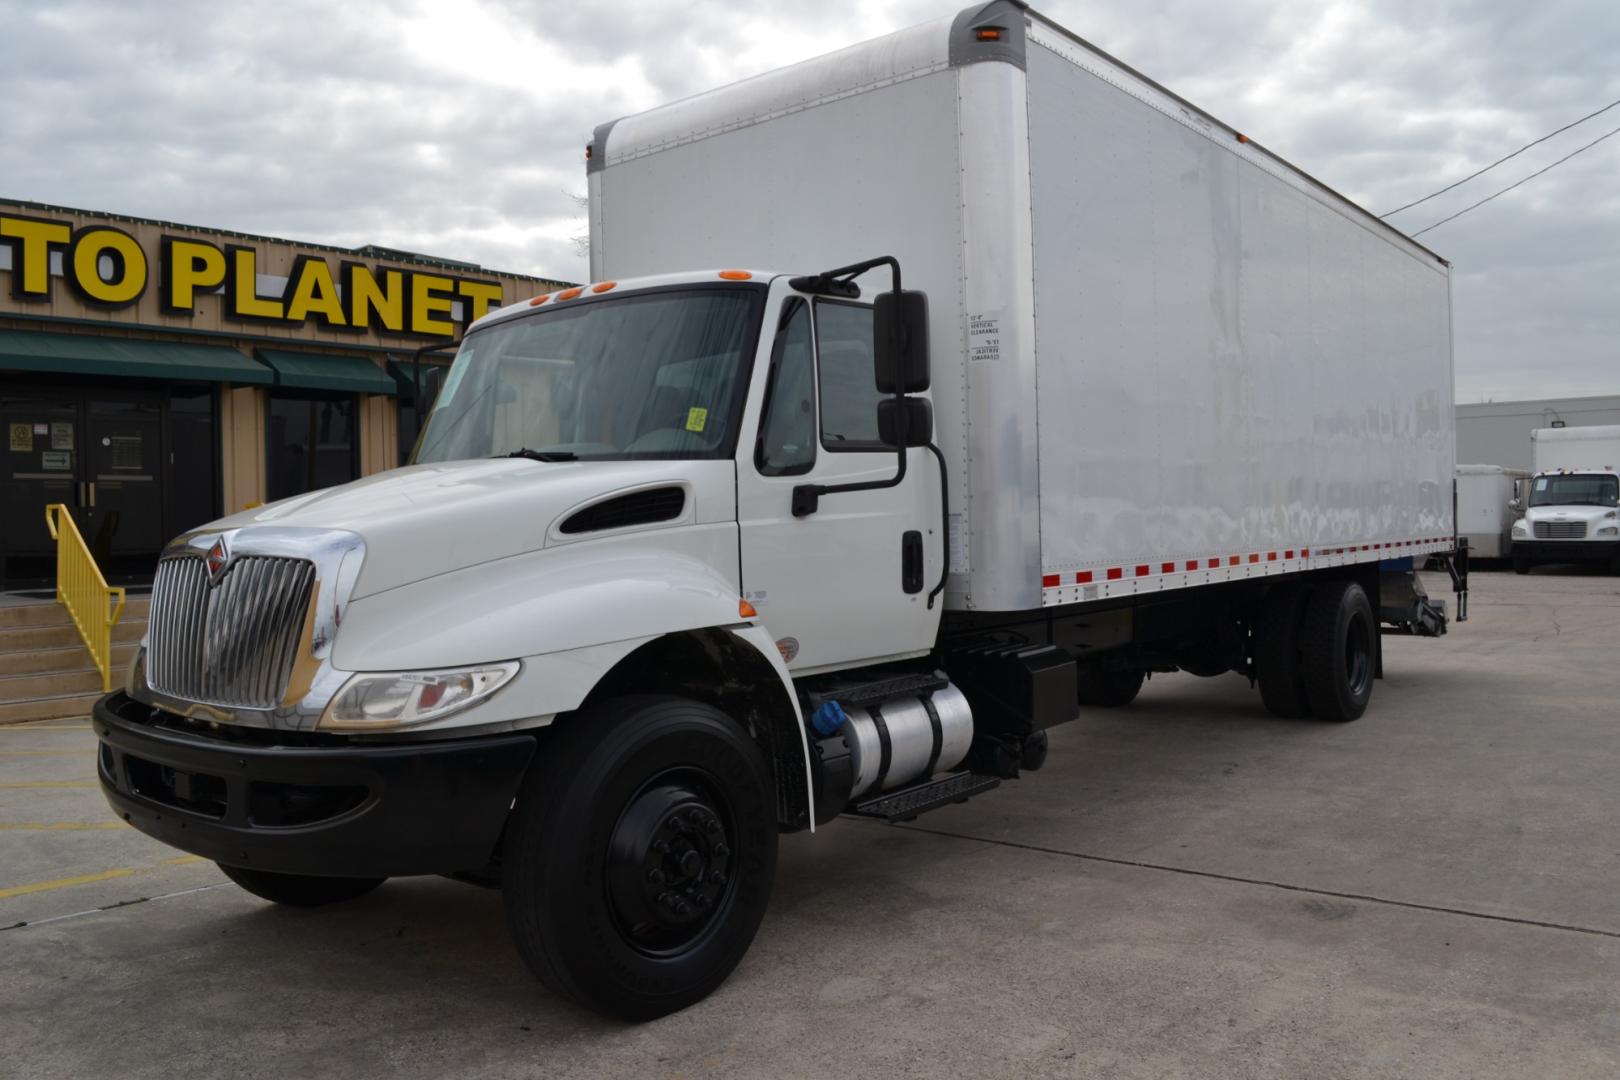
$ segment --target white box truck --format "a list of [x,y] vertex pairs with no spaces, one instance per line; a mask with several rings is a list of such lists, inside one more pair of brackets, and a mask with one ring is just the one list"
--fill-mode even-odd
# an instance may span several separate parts
[[1460,539],[1465,541],[1470,559],[1508,559],[1511,554],[1511,528],[1516,517],[1514,502],[1520,498],[1520,483],[1532,475],[1527,471],[1504,466],[1459,464],[1456,468],[1457,530]]
[[1532,432],[1534,474],[1526,485],[1528,496],[1522,500],[1523,515],[1512,527],[1511,552],[1515,570],[1524,575],[1535,565],[1553,563],[1596,563],[1620,573],[1620,425],[1594,425],[1588,426],[1538,429]]
[[1411,558],[1454,550],[1450,270],[1443,260],[1223,124],[1024,7],[1001,1],[601,127],[588,150],[593,284],[535,297],[484,318],[466,332],[409,467],[239,514],[177,539],[159,562],[147,638],[123,688],[96,707],[102,783],[117,813],[144,832],[216,861],[244,888],[280,903],[319,904],[358,896],[391,875],[446,874],[501,887],[518,951],[547,985],[589,1007],[637,1019],[696,1002],[728,976],[754,937],[770,893],[779,832],[816,829],[844,813],[898,821],[980,794],[1043,764],[1047,730],[1090,706],[1124,706],[1151,672],[1242,673],[1277,715],[1346,722],[1363,714],[1380,670],[1380,631],[1439,634],[1447,614],[1417,586]]

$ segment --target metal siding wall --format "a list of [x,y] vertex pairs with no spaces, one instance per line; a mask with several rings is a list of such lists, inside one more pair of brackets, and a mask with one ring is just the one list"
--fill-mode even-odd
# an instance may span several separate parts
[[1159,562],[1268,549],[1434,536],[1451,532],[1452,417],[1447,275],[1212,139],[1034,44],[1028,61],[1040,396],[1042,548],[1045,570]]

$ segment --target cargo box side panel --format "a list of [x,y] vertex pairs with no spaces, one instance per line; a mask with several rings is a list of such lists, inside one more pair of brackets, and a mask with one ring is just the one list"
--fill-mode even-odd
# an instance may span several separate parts
[[[608,279],[703,268],[746,267],[807,274],[887,253],[899,258],[906,288],[925,290],[929,300],[936,438],[950,465],[950,508],[960,525],[971,511],[966,481],[963,283],[957,72],[942,64],[938,70],[886,76],[882,85],[862,90],[829,82],[840,94],[829,101],[795,110],[775,108],[754,116],[747,83],[721,92],[727,112],[704,116],[711,134],[652,128],[661,110],[634,126],[626,122],[608,132],[606,166],[591,175],[593,275]],[[875,271],[862,278],[868,290],[889,287],[887,271]],[[954,573],[948,597],[958,594],[966,576]],[[808,81],[801,91],[813,97],[826,87]],[[966,570],[966,550],[957,552],[953,569]]]
[[1150,94],[1078,46],[1036,22],[1028,57],[1040,456],[1040,527],[1043,573],[1060,575],[1065,602],[1113,593],[1185,586],[1382,554],[1390,543],[1407,553],[1450,537],[1453,436],[1448,272],[1434,257],[1368,227],[1321,190],[1254,153],[1203,115]]

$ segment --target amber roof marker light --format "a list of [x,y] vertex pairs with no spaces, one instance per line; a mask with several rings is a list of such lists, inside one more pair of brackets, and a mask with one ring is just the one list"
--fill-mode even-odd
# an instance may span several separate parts
[[529,301],[529,306],[538,306],[547,302],[550,298],[552,294],[548,293],[536,296]]
[[730,269],[719,271],[718,277],[725,280],[743,281],[750,280],[753,276],[751,272],[743,270]]
[[579,296],[584,291],[583,287],[573,287],[557,293],[555,298],[559,301],[565,301],[573,299]]
[[610,290],[616,287],[617,281],[605,281],[591,285],[590,290],[593,293],[602,293]]

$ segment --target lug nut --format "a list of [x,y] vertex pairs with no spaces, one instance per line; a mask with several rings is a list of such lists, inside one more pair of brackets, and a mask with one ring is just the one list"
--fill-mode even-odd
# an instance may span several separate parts
[[674,906],[674,911],[677,916],[683,917],[690,913],[690,907],[685,900],[676,902]]
[[666,854],[670,851],[670,846],[667,842],[660,840],[653,845],[653,850],[660,854]]
[[729,855],[729,849],[725,843],[717,843],[713,849],[713,854],[718,857],[724,857]]
[[708,833],[713,834],[718,833],[721,827],[718,820],[711,817],[706,822],[704,827]]
[[655,868],[649,871],[647,875],[647,879],[651,884],[660,885],[665,882],[665,875],[661,869]]
[[710,872],[708,876],[708,882],[716,885],[723,884],[726,879],[726,875],[718,869]]

